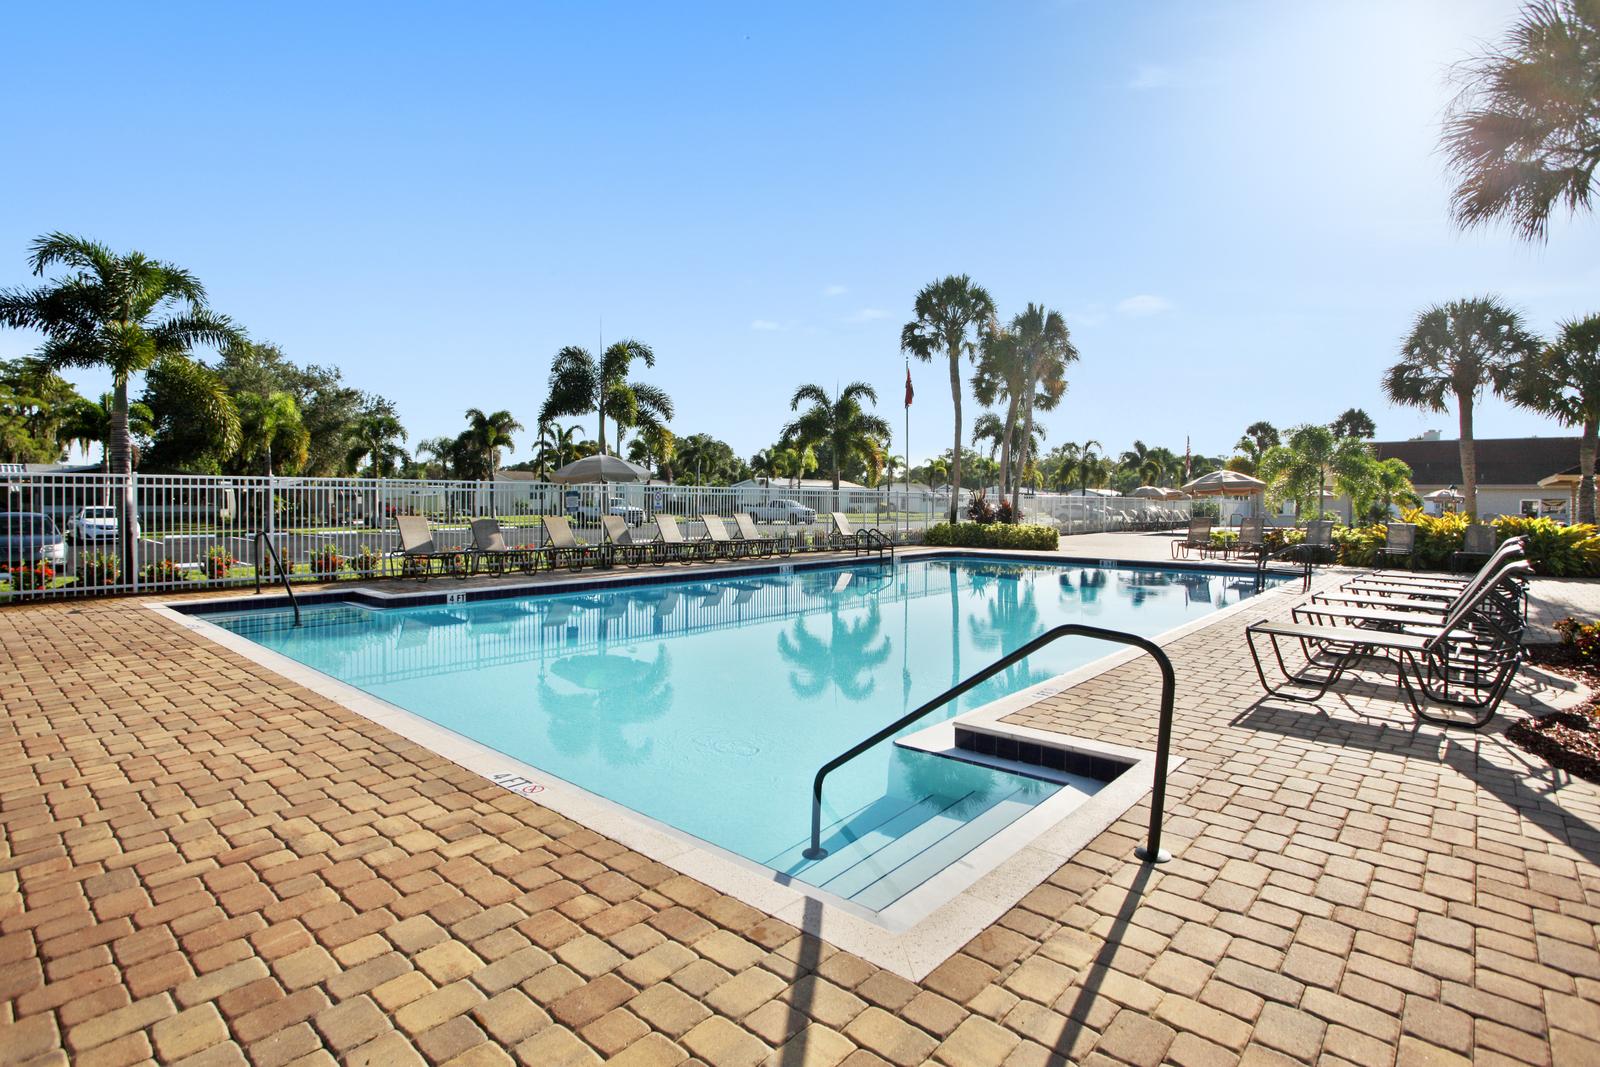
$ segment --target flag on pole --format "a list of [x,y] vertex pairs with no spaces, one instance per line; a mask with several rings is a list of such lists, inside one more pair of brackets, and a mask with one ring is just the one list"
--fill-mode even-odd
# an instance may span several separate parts
[[905,407],[909,408],[912,404],[914,396],[914,390],[909,368],[907,364],[906,374],[905,395],[904,401]]

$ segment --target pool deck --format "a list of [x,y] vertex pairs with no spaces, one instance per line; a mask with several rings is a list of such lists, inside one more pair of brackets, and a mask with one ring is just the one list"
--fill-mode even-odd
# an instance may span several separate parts
[[[1357,680],[1314,708],[1261,699],[1240,635],[1253,613],[1234,614],[1168,645],[1180,679],[1174,752],[1188,761],[1172,779],[1165,841],[1175,860],[1153,868],[1132,858],[1149,806],[1139,805],[918,984],[881,970],[507,791],[147,610],[138,598],[7,607],[0,616],[7,667],[0,722],[0,1063],[435,1063],[792,1065],[1130,1063],[1600,1063],[1600,787],[1553,771],[1504,739],[1512,708],[1480,734],[1419,725],[1378,687]],[[1012,715],[1027,725],[1143,747],[1154,744],[1155,691],[1149,666],[1131,661]],[[1071,556],[1166,559],[1166,539],[1108,535],[1064,542]]]

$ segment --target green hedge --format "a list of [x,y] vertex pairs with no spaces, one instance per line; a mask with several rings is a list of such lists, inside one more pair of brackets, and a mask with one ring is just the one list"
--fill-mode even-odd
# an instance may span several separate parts
[[[1600,530],[1589,524],[1562,525],[1550,519],[1503,516],[1493,521],[1500,542],[1515,536],[1526,536],[1527,558],[1538,574],[1559,577],[1600,577]],[[1468,518],[1460,513],[1434,517],[1410,510],[1402,518],[1418,526],[1416,551],[1407,564],[1414,570],[1443,570],[1449,567],[1452,554],[1462,549]],[[1335,528],[1334,537],[1340,564],[1367,568],[1376,564],[1380,548],[1385,542],[1385,525],[1373,524],[1364,526]]]
[[938,523],[928,529],[923,542],[931,546],[997,548],[1055,551],[1059,544],[1059,533],[1055,528],[1044,525],[964,522],[955,524]]

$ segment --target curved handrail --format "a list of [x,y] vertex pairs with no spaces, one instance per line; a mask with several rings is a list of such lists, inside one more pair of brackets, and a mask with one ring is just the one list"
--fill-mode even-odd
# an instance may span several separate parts
[[288,575],[274,546],[263,530],[256,530],[255,535],[255,583],[257,596],[262,592],[261,567],[262,558],[261,549],[265,546],[285,589],[294,612],[294,626],[299,627],[301,623],[301,613],[297,600],[290,583]]
[[1164,862],[1171,857],[1159,848],[1172,728],[1175,676],[1170,659],[1158,645],[1140,635],[1080,624],[1062,624],[1049,630],[876,732],[819,768],[813,782],[811,845],[801,853],[807,860],[818,860],[829,854],[821,845],[821,801],[824,778],[832,771],[921,717],[959,697],[1039,649],[1064,637],[1078,636],[1136,647],[1154,659],[1162,675],[1162,687],[1153,795],[1147,847],[1136,851],[1140,858],[1152,862]]

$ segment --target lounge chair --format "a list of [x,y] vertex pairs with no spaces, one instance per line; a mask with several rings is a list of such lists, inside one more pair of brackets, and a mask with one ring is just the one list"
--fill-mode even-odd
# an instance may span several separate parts
[[658,530],[655,561],[658,565],[670,562],[693,562],[713,558],[715,550],[709,539],[691,540],[685,538],[677,524],[676,517],[657,513],[656,520]]
[[775,552],[784,555],[792,555],[793,547],[788,537],[777,538],[761,534],[750,514],[741,512],[734,512],[733,518],[740,537],[746,541],[761,546],[760,555],[770,556]]
[[1182,539],[1172,542],[1170,547],[1171,559],[1187,558],[1191,549],[1197,551],[1203,556],[1212,551],[1212,540],[1211,536],[1214,520],[1211,516],[1199,516],[1190,518],[1187,534]]
[[633,540],[631,532],[624,517],[615,515],[603,515],[601,519],[603,530],[614,562],[619,562],[629,567],[636,567],[643,563],[654,561],[656,553],[653,544],[646,542],[640,543]]
[[[1481,728],[1492,719],[1522,660],[1521,626],[1507,626],[1481,608],[1504,584],[1524,578],[1532,569],[1523,560],[1505,564],[1494,578],[1470,592],[1458,595],[1447,613],[1436,623],[1401,624],[1400,630],[1382,630],[1363,625],[1258,622],[1246,628],[1247,644],[1262,687],[1274,697],[1309,703],[1319,701],[1358,659],[1388,656],[1395,663],[1398,688],[1415,715],[1426,722]],[[1268,681],[1256,639],[1266,638],[1284,682],[1274,685]],[[1306,662],[1299,670],[1291,670],[1284,659],[1281,641],[1298,642]],[[1430,710],[1429,703],[1470,711],[1472,717],[1466,721]]]
[[1385,530],[1385,543],[1379,551],[1379,560],[1384,561],[1402,557],[1409,563],[1414,556],[1416,548],[1417,525],[1409,523],[1387,523]]
[[440,564],[443,572],[452,574],[458,578],[466,578],[472,571],[473,554],[459,549],[440,549],[436,547],[428,520],[422,515],[396,515],[394,519],[401,541],[402,562],[401,577],[424,581],[432,576],[434,563]]
[[1494,527],[1486,524],[1474,523],[1466,527],[1462,548],[1451,555],[1450,564],[1452,570],[1479,559],[1488,559],[1495,551],[1498,532]]
[[1338,593],[1317,593],[1293,609],[1295,618],[1317,620],[1342,619],[1381,625],[1416,625],[1444,617],[1463,597],[1472,596],[1486,584],[1494,585],[1496,592],[1482,602],[1482,610],[1493,614],[1502,625],[1520,627],[1525,616],[1525,605],[1521,595],[1524,576],[1528,570],[1518,550],[1498,555],[1467,582],[1446,587],[1386,585],[1375,589],[1350,582]]
[[1238,531],[1238,538],[1230,551],[1233,558],[1248,558],[1257,560],[1266,554],[1265,536],[1265,523],[1263,518],[1248,518],[1241,522]]
[[574,571],[581,570],[585,565],[604,566],[608,559],[605,547],[580,544],[574,536],[568,518],[563,515],[546,515],[542,517],[545,534],[545,541],[541,551],[550,569],[556,569],[564,564]]
[[532,574],[538,567],[539,551],[532,547],[508,545],[497,519],[490,517],[471,520],[471,527],[474,546],[475,564],[483,564],[491,573],[502,574],[514,568]]
[[707,537],[714,547],[713,551],[721,558],[735,559],[750,556],[757,549],[754,544],[741,538],[733,538],[728,532],[720,517],[714,514],[702,513],[700,518],[706,529]]
[[829,546],[840,549],[849,548],[858,553],[865,551],[877,551],[893,545],[888,537],[875,528],[863,528],[857,531],[846,516],[840,512],[831,512],[830,516],[832,528],[828,536]]

